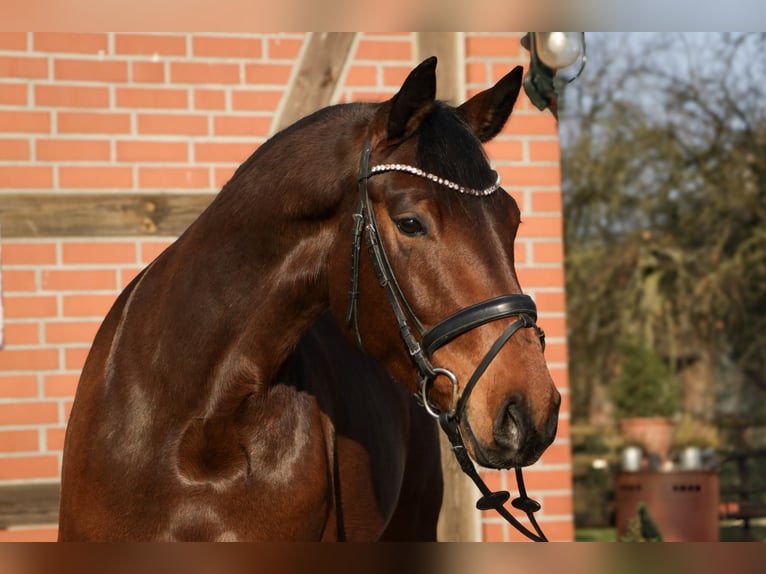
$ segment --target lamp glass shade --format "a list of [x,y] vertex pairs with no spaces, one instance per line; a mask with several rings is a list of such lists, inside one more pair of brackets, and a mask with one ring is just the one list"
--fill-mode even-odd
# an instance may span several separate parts
[[568,67],[576,62],[583,49],[582,33],[578,32],[539,32],[535,34],[535,46],[538,57],[542,63],[553,70],[557,70]]

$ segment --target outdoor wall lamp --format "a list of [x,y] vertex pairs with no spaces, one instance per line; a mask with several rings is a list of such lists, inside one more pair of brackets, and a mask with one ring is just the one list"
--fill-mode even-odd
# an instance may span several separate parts
[[[530,51],[530,65],[524,81],[524,89],[532,103],[541,111],[548,107],[558,120],[558,98],[565,85],[572,82],[582,73],[587,59],[584,32],[529,32],[521,40],[522,46]],[[573,74],[565,74],[563,70],[572,69],[579,59],[579,66]]]

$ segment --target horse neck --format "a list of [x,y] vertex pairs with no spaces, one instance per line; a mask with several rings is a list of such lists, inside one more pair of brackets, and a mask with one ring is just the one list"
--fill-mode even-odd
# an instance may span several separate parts
[[[327,261],[337,237],[342,216],[350,214],[356,200],[356,147],[352,144],[361,137],[332,128],[311,125],[276,138],[247,161],[198,220],[178,242],[179,260],[196,263],[175,270],[186,273],[197,289],[222,299],[217,309],[226,308],[220,316],[212,317],[231,338],[229,353],[241,361],[243,356],[262,382],[270,381],[307,328],[328,307]],[[319,130],[332,131],[338,139],[332,142],[319,140]]]

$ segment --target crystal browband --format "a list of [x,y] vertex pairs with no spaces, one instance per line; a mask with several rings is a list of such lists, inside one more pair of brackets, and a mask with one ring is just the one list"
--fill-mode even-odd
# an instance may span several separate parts
[[496,180],[494,184],[484,189],[480,190],[465,187],[446,179],[424,171],[416,167],[405,164],[379,164],[371,168],[369,172],[369,176],[379,173],[391,171],[398,171],[412,174],[429,180],[457,191],[461,193],[480,197],[489,195],[495,192],[500,186],[500,175],[495,172],[496,176]]

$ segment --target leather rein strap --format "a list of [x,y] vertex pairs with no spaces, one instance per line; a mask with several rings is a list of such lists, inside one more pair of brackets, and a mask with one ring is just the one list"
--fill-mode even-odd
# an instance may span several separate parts
[[[506,491],[492,492],[481,478],[467,452],[459,428],[459,424],[471,392],[486,369],[512,335],[522,328],[535,328],[544,347],[544,334],[535,322],[537,316],[535,304],[529,296],[521,294],[504,295],[463,309],[427,330],[423,326],[408,303],[397,281],[382,244],[375,216],[367,190],[367,179],[375,174],[369,169],[370,143],[366,140],[361,154],[358,180],[359,208],[353,216],[351,274],[347,323],[354,333],[358,347],[364,349],[358,326],[358,290],[361,244],[364,235],[378,283],[384,288],[398,324],[400,334],[419,373],[419,399],[430,414],[439,419],[440,425],[451,443],[453,452],[463,472],[471,478],[483,495],[475,504],[479,510],[494,509],[515,528],[529,539],[540,542],[547,541],[534,516],[541,506],[527,496],[520,467],[515,469],[519,495],[511,504],[515,508],[524,512],[533,528],[534,533],[518,521],[504,506],[511,495]],[[463,390],[462,394],[458,394],[458,380],[448,369],[434,367],[430,360],[434,352],[460,335],[487,323],[512,316],[519,316],[499,337],[482,360]],[[453,388],[452,411],[442,413],[428,400],[428,387],[438,375],[449,377]],[[421,342],[415,337],[411,323],[420,336]]]

